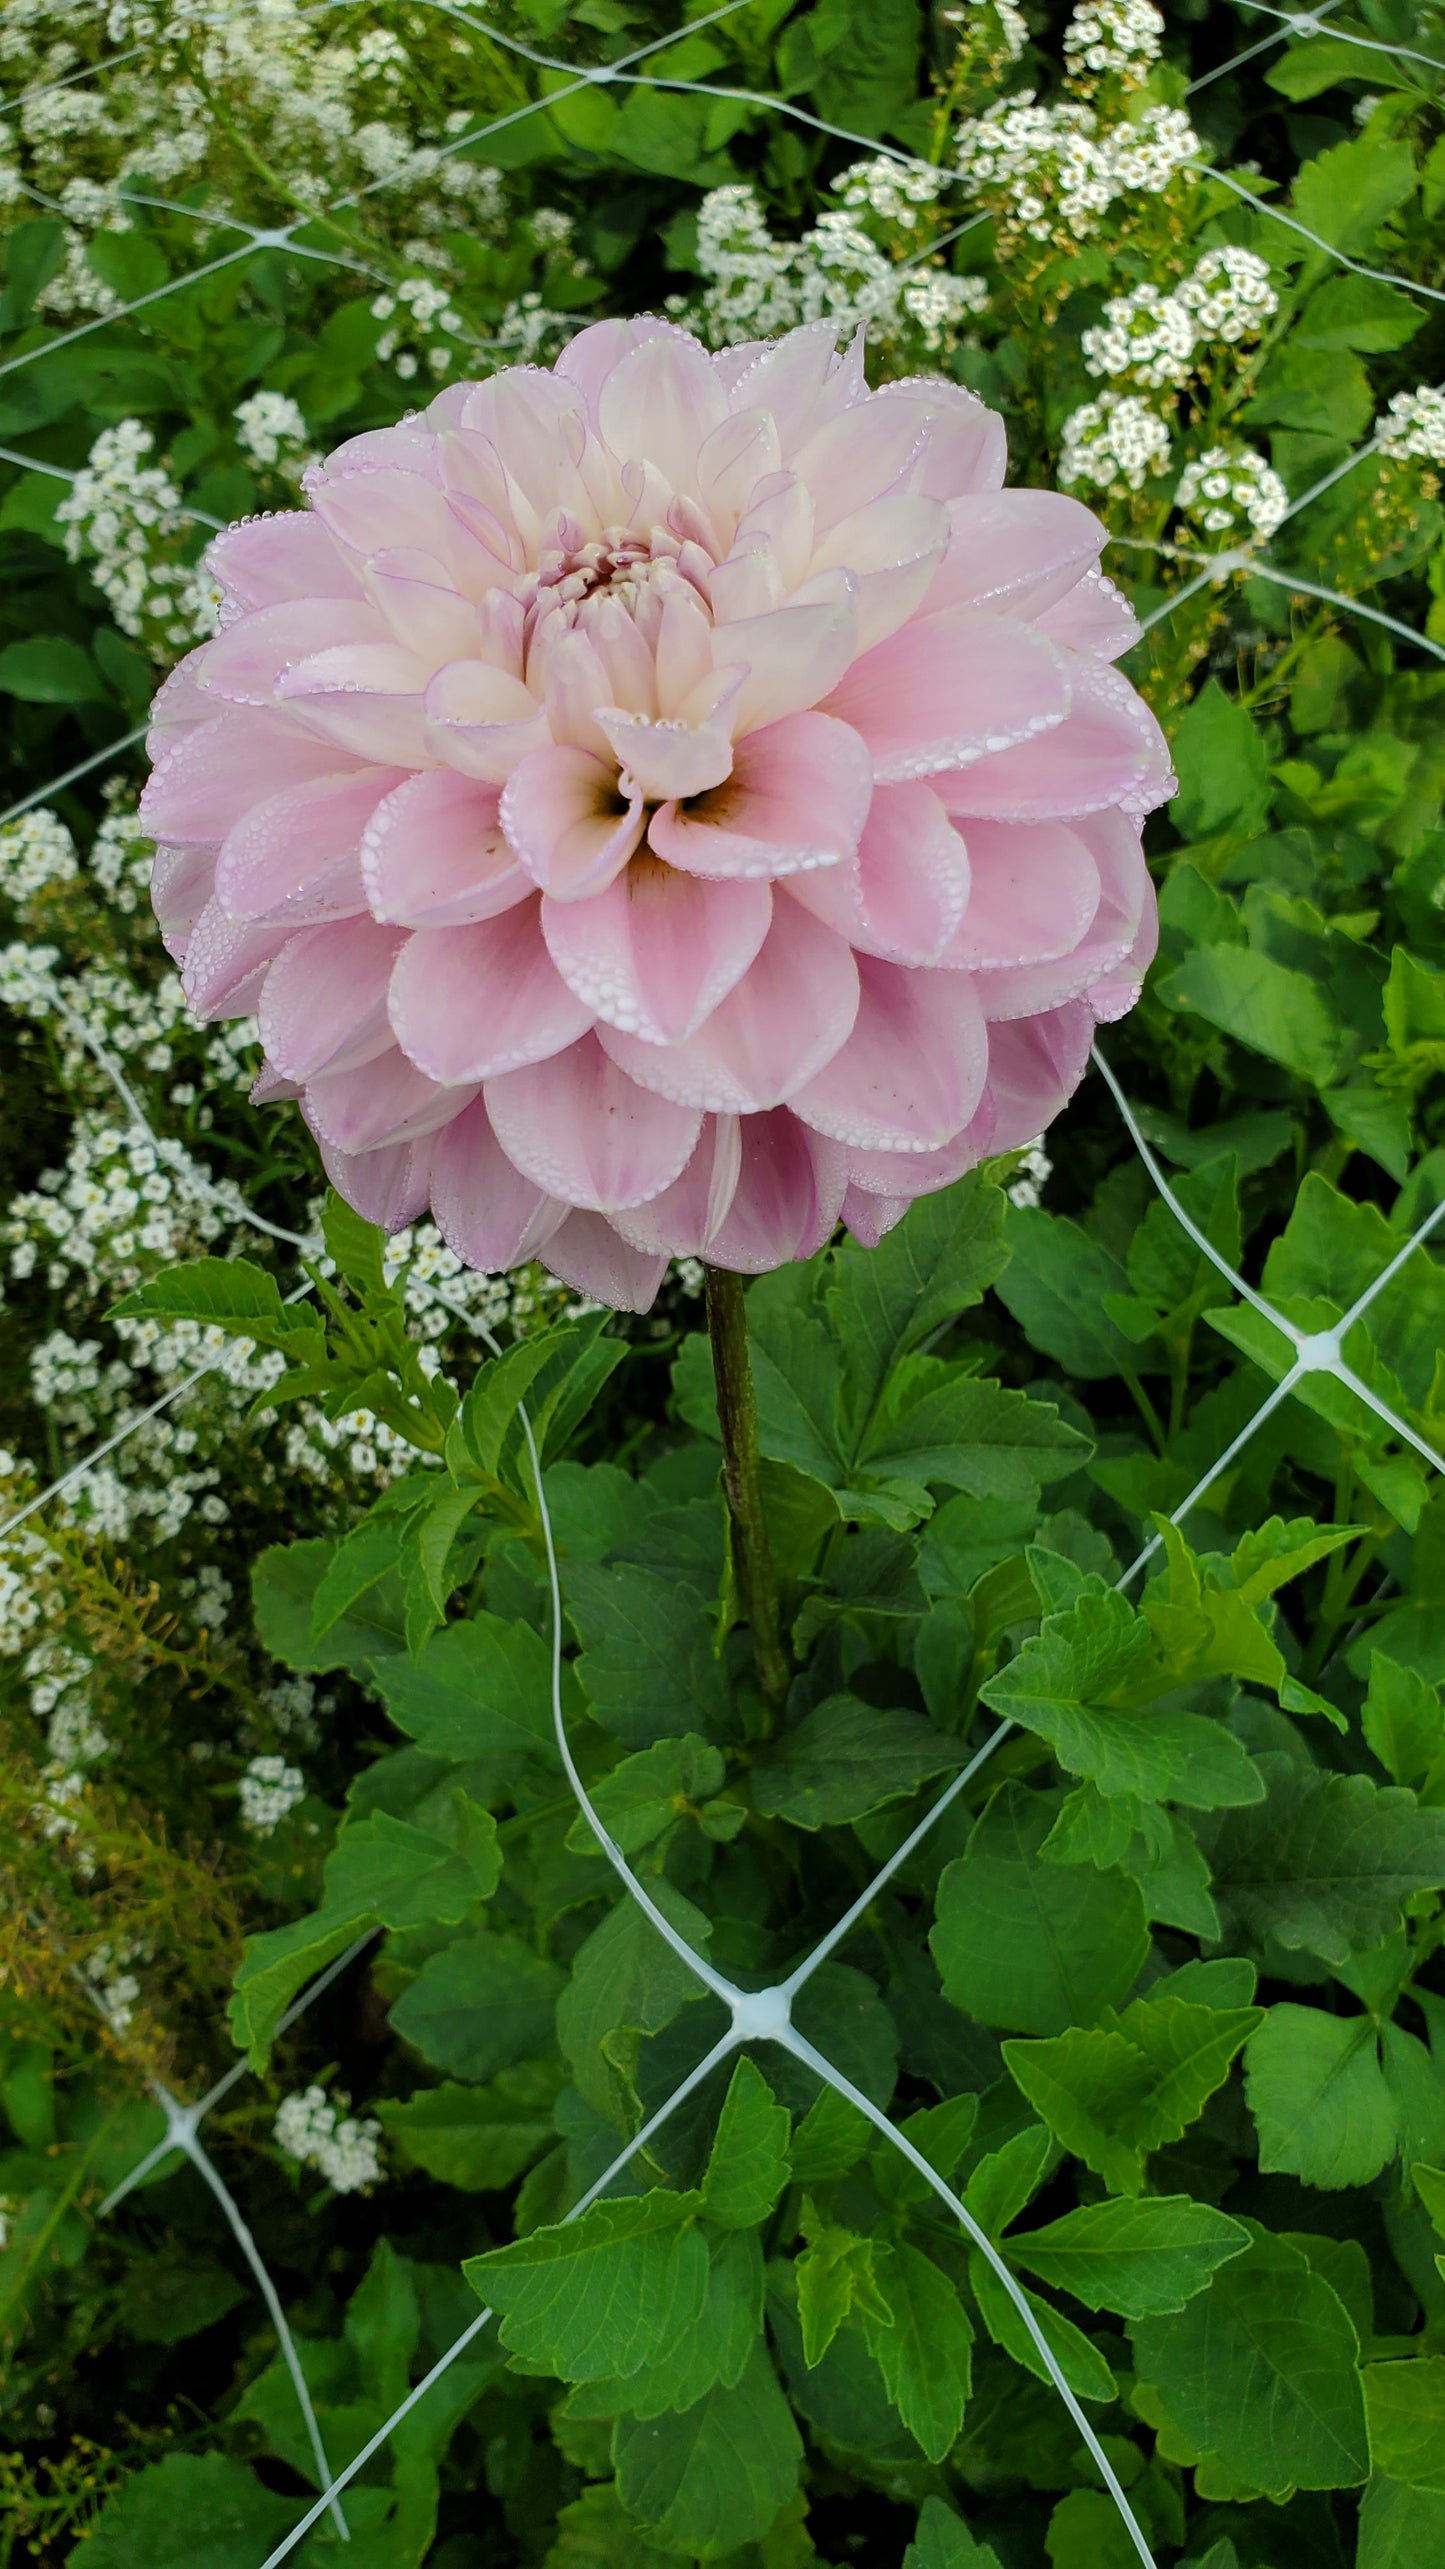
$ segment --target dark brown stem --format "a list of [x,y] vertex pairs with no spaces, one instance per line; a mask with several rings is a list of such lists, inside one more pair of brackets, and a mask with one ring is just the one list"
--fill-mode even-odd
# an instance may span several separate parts
[[786,1699],[790,1673],[782,1640],[778,1606],[761,1495],[756,1405],[748,1348],[743,1286],[739,1275],[709,1266],[706,1271],[706,1302],[724,1459],[724,1481],[731,1524],[734,1569],[743,1613],[750,1627],[760,1689],[771,1714],[779,1714]]

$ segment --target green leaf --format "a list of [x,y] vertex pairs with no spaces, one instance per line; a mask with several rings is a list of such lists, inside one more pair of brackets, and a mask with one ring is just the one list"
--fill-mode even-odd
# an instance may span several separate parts
[[727,1688],[714,1649],[714,1624],[700,1596],[691,1588],[639,1566],[573,1562],[566,1581],[566,1608],[584,1646],[576,1669],[596,1721],[625,1745],[644,1749],[662,1738],[714,1733],[725,1727],[728,1715]]
[[392,1298],[386,1283],[384,1261],[385,1235],[377,1226],[365,1220],[333,1189],[328,1190],[323,1212],[322,1229],[326,1251],[345,1281],[356,1289],[359,1300]]
[[430,1958],[391,2009],[391,2026],[433,2065],[462,2079],[483,2083],[502,2070],[545,2051],[553,2039],[555,2006],[564,1981],[562,1972],[519,1936],[490,1931],[453,1940]]
[[357,1918],[313,1915],[246,1940],[227,2016],[236,2045],[247,2050],[253,2069],[264,2069],[282,2016],[304,1985],[358,1937]]
[[389,1928],[458,1923],[477,1902],[490,1898],[500,1877],[502,1859],[494,1818],[460,1791],[453,1794],[454,1836],[450,1841],[382,1811],[347,1820],[325,1865],[325,1911],[338,1915],[375,1918]]
[[447,2081],[434,2088],[418,2088],[410,2098],[382,2100],[375,2109],[392,2145],[407,2161],[443,2183],[472,2192],[502,2191],[551,2146],[556,2134],[551,2111],[558,2081],[553,2071],[542,2063],[526,2063],[501,2073],[483,2089]]
[[1271,1751],[1257,1760],[1266,1780],[1267,1800],[1252,1810],[1233,1812],[1198,1823],[1220,1908],[1247,1936],[1274,1936],[1290,1949],[1304,1947],[1336,1965],[1380,1943],[1398,1923],[1402,1904],[1416,1892],[1445,1885],[1445,1812],[1420,1810],[1410,1792],[1375,1785],[1363,1775],[1326,1773]]
[[1362,49],[1336,37],[1320,35],[1292,45],[1262,73],[1267,85],[1293,101],[1307,100],[1345,80],[1361,80],[1367,77],[1361,57]]
[[1381,2067],[1376,2029],[1371,2016],[1344,2017],[1282,2001],[1272,2007],[1250,2040],[1246,2055],[1246,2095],[1259,2135],[1260,2168],[1266,2173],[1290,2173],[1313,2185],[1335,2188],[1367,2184],[1393,2159],[1397,2142],[1395,2107]]
[[[602,1822],[624,1853],[631,1854],[652,1843],[691,1809],[720,1792],[727,1773],[722,1752],[694,1733],[664,1740],[623,1760],[619,1766],[589,1786],[590,1797]],[[599,1845],[587,1820],[581,1813],[568,1831],[567,1846],[579,1852],[596,1853]]]
[[1445,2355],[1421,2355],[1408,2360],[1368,2364],[1362,2369],[1372,2465],[1376,2471],[1410,2487],[1445,2494]]
[[1040,2123],[1028,2123],[994,2151],[986,2153],[975,2166],[965,2189],[965,2203],[972,2216],[992,2238],[1005,2231],[1039,2189],[1059,2155],[1051,2133]]
[[1258,826],[1268,811],[1272,792],[1265,741],[1246,709],[1227,693],[1216,678],[1210,677],[1190,702],[1171,739],[1171,753],[1181,787],[1172,813],[1185,839],[1201,839],[1230,824],[1245,831]]
[[861,1479],[889,1476],[961,1489],[976,1497],[1007,1501],[1029,1497],[1041,1484],[1069,1475],[1088,1459],[1090,1442],[1051,1405],[921,1354],[905,1360],[892,1378],[881,1410],[855,1461]]
[[1333,248],[1354,254],[1379,245],[1373,240],[1382,222],[1414,193],[1418,182],[1413,155],[1407,144],[1364,135],[1304,160],[1295,178],[1291,208],[1301,221]]
[[789,2177],[790,2115],[774,2098],[765,2077],[746,2056],[737,2062],[723,2103],[702,2183],[707,2219],[728,2229],[748,2230],[767,2221]]
[[312,1595],[309,1640],[312,1645],[322,1643],[333,1628],[387,1572],[396,1570],[404,1530],[402,1519],[396,1512],[368,1513],[332,1550]]
[[915,2537],[903,2557],[902,2569],[1002,2569],[997,2554],[991,2546],[978,2542],[960,2518],[937,2496],[926,2497],[918,2517]]
[[1365,1739],[1395,1784],[1415,1787],[1434,1800],[1445,1781],[1445,1707],[1438,1687],[1379,1651],[1371,1652],[1369,1688],[1361,1715]]
[[480,2299],[499,2311],[502,2342],[530,2366],[580,2381],[628,2375],[663,2359],[699,2320],[707,2290],[709,2254],[695,2219],[701,2198],[657,2188],[644,2195],[602,2200],[575,2221],[538,2229],[523,2238],[464,2261],[463,2272]]
[[465,1447],[473,1462],[493,1478],[499,1477],[502,1451],[516,1419],[518,1408],[536,1378],[554,1363],[560,1353],[571,1355],[577,1345],[577,1331],[566,1326],[526,1338],[482,1367],[462,1404],[458,1424]]
[[1361,2501],[1355,2569],[1445,2569],[1445,2497],[1379,2476],[1373,2478]]
[[207,1257],[159,1272],[114,1305],[108,1317],[143,1317],[168,1322],[184,1319],[251,1338],[257,1345],[290,1349],[308,1342],[319,1348],[321,1334],[315,1311],[303,1303],[285,1305],[274,1277],[244,1258],[222,1259]]
[[0,298],[0,332],[19,331],[31,312],[37,296],[63,266],[71,237],[65,225],[49,216],[28,218],[9,229],[6,240],[5,286]]
[[899,2240],[877,2257],[877,2279],[890,2314],[887,2320],[864,2313],[862,2323],[866,2341],[905,2426],[931,2462],[941,2463],[959,2436],[970,2390],[973,2331],[954,2285],[925,2253]]
[[[551,1658],[547,1643],[527,1624],[479,1612],[432,1635],[415,1661],[397,1657],[378,1670],[376,1682],[394,1722],[431,1754],[460,1762],[501,1751],[523,1754],[553,1768],[560,1766],[551,1702]],[[577,1709],[576,1679],[569,1668],[563,1668],[563,1712]]]
[[1009,2041],[1003,2046],[1005,2062],[1016,2083],[1065,2148],[1081,2158],[1120,2193],[1137,2194],[1142,2186],[1146,2155],[1180,2138],[1228,2074],[1233,2058],[1261,2018],[1257,2008],[1219,2010],[1167,1995],[1137,1999],[1119,2016],[1094,2027],[1075,2026],[1045,2041]]
[[627,2509],[671,2550],[694,2560],[719,2559],[764,2536],[795,2492],[802,2455],[801,2440],[763,2345],[758,2343],[740,2380],[731,2388],[719,2385],[688,2411],[651,2420],[619,2419],[613,2438],[618,2491]]
[[1249,2250],[1220,2268],[1209,2287],[1176,2315],[1135,2322],[1130,2329],[1140,2379],[1156,2391],[1169,2417],[1201,2453],[1222,2457],[1231,2471],[1266,2492],[1351,2487],[1367,2477],[1369,2460],[1356,2333],[1336,2293],[1296,2248],[1250,2224]]
[[[1117,2396],[1117,2386],[1108,2363],[1077,2325],[1041,2297],[1023,2288],[1023,2296],[1039,2324],[1063,2375],[1079,2398],[1111,2403]],[[993,2340],[1025,2370],[1053,2387],[1052,2378],[1011,2295],[981,2252],[973,2250],[969,2259],[969,2279],[983,2322]]]
[[1101,1792],[1180,1801],[1194,1808],[1249,1804],[1263,1799],[1263,1783],[1243,1744],[1214,1720],[1157,1703],[1170,1681],[1154,1669],[1151,1630],[1115,1590],[1103,1595],[1082,1595],[1068,1612],[1046,1617],[1041,1630],[981,1692],[989,1706],[1048,1739],[1061,1766],[1094,1782]]
[[299,2499],[281,2496],[264,2486],[247,2465],[218,2454],[197,2455],[173,2453],[136,2471],[103,2506],[70,2558],[92,2569],[135,2569],[141,2561],[154,2569],[224,2569],[251,2569],[289,2531],[301,2510]]
[[[1329,277],[1310,298],[1295,325],[1291,338],[1298,347],[1342,346],[1373,353],[1392,351],[1418,334],[1426,316],[1408,294],[1380,281],[1346,273]],[[1302,46],[1285,57],[1286,64],[1310,49]],[[1338,50],[1358,55],[1359,48],[1339,46]]]
[[917,1199],[897,1227],[872,1251],[848,1244],[833,1256],[824,1295],[831,1324],[845,1359],[848,1426],[855,1443],[866,1431],[893,1368],[903,1356],[979,1301],[1008,1261],[1002,1235],[1005,1201],[1001,1190],[977,1170],[956,1185]]
[[1329,1084],[1339,1063],[1341,1037],[1326,1001],[1311,978],[1280,963],[1267,954],[1239,947],[1210,946],[1198,948],[1160,982],[1157,995],[1171,1010],[1199,1015],[1241,1044],[1273,1060],[1294,1075],[1321,1087]]
[[882,1710],[845,1695],[835,1695],[813,1708],[751,1772],[754,1806],[766,1816],[784,1818],[809,1831],[848,1822],[913,1793],[924,1780],[964,1763],[966,1751],[922,1716],[900,1709]]
[[1108,1296],[1129,1294],[1128,1272],[1107,1250],[1074,1223],[1039,1210],[1010,1208],[1005,1232],[1011,1259],[995,1290],[1035,1347],[1058,1361],[1069,1374],[1087,1381],[1131,1374],[1136,1350],[1105,1313]]
[[1176,2311],[1207,2286],[1217,2267],[1247,2249],[1250,2236],[1239,2222],[1182,2194],[1132,2200],[1117,2198],[1082,2205],[1039,2230],[1009,2238],[1009,2257],[1094,2310],[1108,2310],[1135,2320]]
[[981,2024],[1047,2035],[1075,2022],[1087,2023],[1126,1992],[1144,1960],[1149,1934],[1138,1884],[1118,1869],[1063,1868],[1040,1861],[1039,1850],[1058,1812],[1058,1798],[1009,1785],[994,1796],[973,1829],[964,1856],[947,1865],[938,1885],[936,1922],[929,1940],[949,1998]]
[[[700,1982],[633,1900],[625,1896],[576,1951],[571,1978],[557,2006],[557,2035],[580,2092],[595,2109],[619,2126],[624,2123],[639,2036],[659,2032],[688,2000],[700,1994]],[[687,1943],[702,1947],[710,1937],[711,1923],[662,1876],[653,1876],[648,1885],[652,1899]]]
[[109,693],[83,645],[62,635],[35,635],[0,647],[0,693],[33,703],[73,705],[104,701]]
[[310,1629],[315,1597],[337,1547],[322,1539],[308,1539],[267,1548],[256,1558],[251,1575],[253,1614],[262,1645],[292,1669],[315,1673],[341,1668],[366,1681],[383,1665],[391,1666],[403,1648],[399,1586],[392,1580],[372,1584],[352,1609],[331,1626],[322,1641],[312,1641]]

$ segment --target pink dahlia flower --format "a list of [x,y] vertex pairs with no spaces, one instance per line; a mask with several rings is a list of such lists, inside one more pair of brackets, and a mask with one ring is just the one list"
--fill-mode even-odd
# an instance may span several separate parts
[[1006,490],[1003,424],[964,389],[927,379],[867,389],[859,343],[839,357],[828,324],[712,355],[683,330],[646,318],[585,329],[556,364],[447,387],[418,418],[352,439],[307,476],[308,510],[242,522],[211,547],[223,628],[182,663],[157,697],[144,822],[159,843],[153,899],[192,1007],[208,1018],[258,1013],[266,1060],[256,1097],[299,1099],[335,1186],[368,1218],[398,1228],[426,1208],[467,1263],[498,1270],[538,1255],[571,1286],[620,1307],[647,1308],[673,1254],[756,1272],[814,1252],[840,1221],[872,1245],[916,1196],[1042,1131],[1081,1077],[1095,1021],[1129,1007],[1154,946],[1154,904],[1140,846],[1141,817],[1173,789],[1155,720],[1112,663],[1136,627],[1096,562],[1105,531],[1076,500],[1050,491]]

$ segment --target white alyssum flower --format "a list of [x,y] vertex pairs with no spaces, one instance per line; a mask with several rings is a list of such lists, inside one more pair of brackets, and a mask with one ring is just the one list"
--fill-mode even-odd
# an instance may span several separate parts
[[269,1836],[306,1794],[305,1775],[277,1754],[260,1754],[250,1760],[240,1780],[240,1823],[253,1837]]
[[1412,392],[1401,392],[1392,397],[1385,412],[1376,422],[1375,433],[1380,452],[1393,460],[1417,459],[1445,465],[1445,387],[1420,386]]
[[1084,330],[1081,345],[1086,368],[1091,374],[1117,378],[1128,375],[1149,388],[1183,385],[1189,375],[1197,334],[1194,316],[1179,296],[1145,283],[1106,303],[1104,323]]
[[86,559],[93,579],[106,597],[122,631],[172,652],[214,632],[219,593],[199,565],[181,558],[178,546],[190,537],[181,492],[164,468],[144,461],[154,451],[155,436],[136,419],[126,419],[98,433],[86,464],[58,505],[55,520],[65,531],[65,551],[71,562]]
[[1166,470],[1170,451],[1169,431],[1163,420],[1139,396],[1109,392],[1075,410],[1064,423],[1059,469],[1059,481],[1066,486],[1081,482],[1106,491],[1141,490],[1146,478]]
[[1230,244],[1204,252],[1191,275],[1175,289],[1175,299],[1192,313],[1199,337],[1232,345],[1258,335],[1280,306],[1267,262],[1256,253]]
[[41,806],[0,827],[0,897],[20,906],[49,883],[73,881],[80,871],[72,834],[56,814]]
[[956,136],[958,177],[969,195],[1004,199],[1006,220],[1039,241],[1075,239],[1092,234],[1117,199],[1132,191],[1162,195],[1200,154],[1199,140],[1182,111],[1151,103],[1137,121],[1120,122],[1101,131],[1095,110],[1074,100],[1041,107],[1030,89],[995,104],[961,126]]
[[85,1979],[107,2025],[116,2037],[123,2036],[134,2020],[134,2003],[141,1993],[141,1981],[125,1967],[137,1959],[144,1959],[144,1948],[138,1941],[131,1941],[114,1946],[107,1941],[96,1947],[82,1965]]
[[880,159],[856,164],[835,183],[843,201],[796,242],[773,237],[753,189],[742,184],[711,190],[699,208],[697,262],[707,282],[698,312],[679,297],[671,307],[694,322],[713,346],[724,346],[826,319],[843,335],[866,323],[875,340],[895,338],[911,325],[930,353],[988,298],[984,279],[896,258],[865,228],[868,220],[894,227],[902,250],[921,206],[932,204],[946,183],[946,174],[921,164]]
[[308,428],[299,404],[289,395],[263,390],[245,398],[234,410],[239,444],[252,461],[264,469],[281,469],[290,477],[298,478],[305,465],[315,459]]
[[1136,81],[1143,78],[1148,65],[1159,57],[1165,19],[1150,0],[1083,0],[1064,31],[1063,42],[1066,65],[1071,72],[1116,73]]
[[1043,1190],[1053,1170],[1053,1164],[1044,1147],[1042,1135],[1024,1149],[1015,1174],[1006,1191],[1010,1202],[1018,1209],[1036,1209],[1041,1203]]
[[1246,526],[1256,535],[1269,536],[1288,514],[1290,503],[1288,489],[1276,471],[1257,451],[1244,445],[1214,445],[1186,465],[1176,493],[1177,509],[1211,534],[1242,532]]
[[274,2134],[279,2148],[297,2162],[317,2168],[337,2194],[354,2192],[378,2182],[384,2174],[380,2153],[381,2125],[375,2118],[354,2118],[347,2110],[350,2100],[340,2093],[334,2102],[328,2099],[323,2088],[315,2084],[283,2100],[275,2117]]

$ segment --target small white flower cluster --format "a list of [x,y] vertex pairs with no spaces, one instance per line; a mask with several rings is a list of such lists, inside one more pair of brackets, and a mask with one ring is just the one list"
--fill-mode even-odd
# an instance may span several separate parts
[[1137,121],[1118,123],[1101,132],[1093,109],[1067,99],[1051,107],[1037,105],[1034,92],[1025,89],[966,122],[957,132],[957,175],[968,193],[996,203],[1005,223],[1042,242],[1066,243],[1092,234],[1117,200],[1132,192],[1163,195],[1199,154],[1200,141],[1181,110],[1151,104]]
[[65,551],[72,563],[84,560],[123,632],[144,640],[160,656],[169,656],[216,631],[219,592],[203,566],[183,558],[181,546],[191,540],[180,491],[164,468],[143,461],[154,449],[155,436],[136,419],[126,419],[99,432],[86,463],[57,507],[55,521],[65,529]]
[[1248,250],[1227,246],[1205,252],[1190,276],[1167,292],[1147,282],[1106,303],[1104,323],[1084,330],[1081,349],[1089,373],[1117,378],[1128,376],[1151,389],[1182,386],[1195,366],[1200,342],[1219,341],[1232,345],[1258,335],[1279,306],[1266,261]]
[[307,465],[316,459],[305,417],[293,397],[264,389],[244,399],[234,410],[238,439],[244,453],[261,469],[278,471],[288,479],[298,480]]
[[239,1782],[241,1826],[254,1838],[272,1835],[281,1821],[304,1799],[307,1788],[304,1774],[278,1754],[259,1754],[250,1760]]
[[1083,483],[1105,491],[1142,490],[1146,477],[1161,474],[1168,466],[1171,436],[1163,420],[1137,395],[1106,392],[1098,400],[1080,405],[1064,423],[1058,473],[1063,486]]
[[552,310],[544,301],[539,291],[527,292],[509,302],[487,346],[497,365],[550,363],[578,330],[585,316]]
[[217,1187],[178,1142],[152,1139],[133,1125],[104,1124],[83,1116],[75,1122],[64,1167],[43,1173],[36,1189],[16,1194],[0,1226],[0,1246],[10,1246],[9,1273],[18,1280],[31,1276],[43,1256],[50,1285],[58,1289],[80,1276],[93,1285],[128,1284],[136,1279],[142,1254],[164,1264],[178,1261],[219,1236],[224,1226],[216,1203]]
[[107,1941],[96,1947],[82,1965],[84,1976],[101,2014],[114,2036],[120,2038],[134,2021],[134,2003],[141,1993],[141,1982],[126,1966],[135,1961],[146,1959],[144,1946],[139,1941],[130,1941],[114,1946]]
[[116,807],[100,822],[89,855],[89,873],[107,896],[112,907],[126,915],[134,915],[148,895],[154,858],[153,844],[143,835],[135,811]]
[[313,1680],[303,1675],[286,1675],[260,1689],[260,1701],[265,1709],[272,1732],[295,1741],[300,1748],[314,1748],[320,1741],[321,1731],[317,1713],[333,1710],[334,1698],[329,1695],[319,1699]]
[[1035,1209],[1040,1205],[1044,1188],[1053,1171],[1053,1164],[1044,1147],[1042,1135],[1024,1149],[1014,1176],[1006,1190],[1009,1202],[1019,1209]]
[[988,300],[986,282],[979,276],[956,276],[941,266],[902,263],[864,227],[868,217],[897,229],[901,254],[921,206],[934,202],[947,177],[923,163],[902,164],[881,158],[856,165],[835,183],[843,201],[795,243],[772,235],[752,187],[738,184],[709,191],[698,212],[697,265],[708,282],[697,309],[678,297],[668,307],[695,324],[713,346],[727,346],[826,318],[843,335],[866,323],[877,340],[897,339],[912,331],[930,355],[939,352],[968,315],[978,312]]
[[434,376],[449,373],[456,353],[451,341],[467,327],[452,303],[447,289],[424,274],[403,279],[394,290],[375,297],[370,308],[374,318],[389,323],[400,314],[396,327],[385,330],[377,345],[377,357],[383,362],[391,362],[401,380],[413,380],[424,360]]
[[0,827],[0,897],[20,907],[49,883],[73,881],[80,871],[71,834],[57,815],[41,806]]
[[1133,82],[1144,79],[1148,65],[1159,58],[1165,19],[1150,0],[1082,0],[1064,31],[1063,44],[1066,66],[1074,75],[1115,73]]
[[1214,445],[1186,465],[1176,493],[1176,508],[1211,534],[1242,532],[1246,526],[1256,535],[1268,537],[1290,512],[1289,491],[1277,471],[1254,449],[1240,445]]
[[64,1641],[52,1640],[38,1644],[27,1656],[23,1670],[29,1681],[32,1712],[47,1723],[47,1751],[51,1772],[61,1772],[94,1764],[110,1752],[113,1742],[95,1719],[91,1693],[95,1674],[93,1661]]
[[1395,460],[1417,459],[1445,465],[1445,387],[1419,386],[1415,391],[1398,393],[1391,398],[1386,411],[1376,423],[1375,434],[1381,454]]
[[314,2085],[282,2101],[275,2118],[274,2135],[281,2150],[297,2162],[317,2168],[337,2194],[354,2192],[378,2182],[384,2174],[380,2154],[381,2124],[372,2117],[357,2119],[344,2110],[350,2101],[342,2094],[332,2103],[320,2086]]

